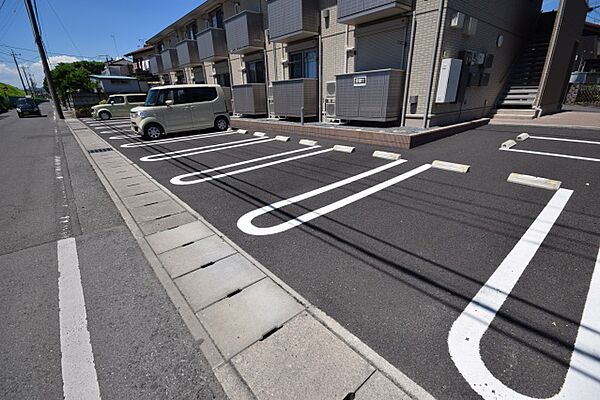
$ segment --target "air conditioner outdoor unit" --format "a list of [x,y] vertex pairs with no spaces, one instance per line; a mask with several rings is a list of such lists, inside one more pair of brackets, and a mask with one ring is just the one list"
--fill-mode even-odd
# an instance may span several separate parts
[[335,118],[336,115],[335,102],[326,102],[325,105],[325,114],[327,118]]
[[336,81],[329,81],[327,82],[326,83],[326,97],[329,98],[335,98],[336,94]]

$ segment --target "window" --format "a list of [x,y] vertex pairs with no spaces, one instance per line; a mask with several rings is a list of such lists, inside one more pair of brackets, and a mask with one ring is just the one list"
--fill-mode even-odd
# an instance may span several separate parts
[[204,87],[200,88],[193,88],[187,89],[192,102],[205,102],[214,100],[218,97],[217,93],[216,88],[212,87]]
[[131,103],[141,103],[145,102],[146,96],[144,95],[134,95],[130,96],[127,96],[128,102]]
[[224,16],[223,12],[221,8],[220,8],[208,14],[210,28],[211,27],[214,28],[224,28],[224,22],[223,24]]
[[197,67],[193,69],[194,83],[198,84],[202,84],[206,82],[205,80],[204,73],[204,69],[201,67]]
[[124,96],[114,96],[109,98],[109,103],[120,104],[125,103],[125,99]]
[[198,32],[198,27],[196,21],[194,21],[186,26],[185,29],[185,38],[188,39],[195,40],[196,36]]
[[182,104],[191,103],[192,99],[189,92],[189,89],[183,88],[179,89],[173,89],[175,101],[176,104]]
[[289,54],[289,75],[290,79],[305,78],[318,78],[318,58],[316,50],[308,50],[306,51],[298,52]]
[[214,69],[216,74],[215,77],[217,84],[218,84],[224,87],[230,87],[231,85],[228,61],[222,61],[214,65]]
[[165,49],[165,45],[162,41],[158,43],[157,48],[158,53],[162,53]]
[[264,60],[257,60],[259,61],[246,62],[246,74],[248,83],[265,83],[265,67]]

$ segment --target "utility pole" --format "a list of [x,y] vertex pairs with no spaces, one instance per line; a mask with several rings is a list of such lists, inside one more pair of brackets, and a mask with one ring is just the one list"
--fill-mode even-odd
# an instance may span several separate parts
[[30,82],[25,66],[21,66],[22,71],[25,78],[25,80],[29,88],[31,96],[34,97],[34,93],[31,82]]
[[35,15],[31,0],[24,0],[26,5],[34,36],[39,52],[50,93],[53,100],[56,111],[60,119],[64,119],[63,112],[57,95],[54,86],[43,43],[41,38],[37,21]]
[[16,59],[16,56],[13,50],[11,48],[11,54],[13,58],[14,62],[16,66],[17,71],[24,90],[27,95],[27,89],[23,79],[19,65]]

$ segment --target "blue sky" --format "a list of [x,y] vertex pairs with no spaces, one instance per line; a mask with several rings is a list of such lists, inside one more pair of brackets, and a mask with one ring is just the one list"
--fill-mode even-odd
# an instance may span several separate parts
[[[99,59],[100,54],[114,57],[128,52],[140,46],[142,42],[205,1],[201,0],[175,0],[164,2],[141,0],[104,0],[100,1],[52,0],[38,0],[43,37],[52,63],[73,61],[77,59]],[[11,47],[20,54],[20,62],[27,67],[37,82],[41,84],[42,76],[42,69],[35,46],[23,0],[0,0],[0,81],[15,84],[19,83],[16,71],[9,53]],[[544,10],[555,9],[560,0],[544,0]],[[113,40],[112,34],[116,42],[116,49]]]

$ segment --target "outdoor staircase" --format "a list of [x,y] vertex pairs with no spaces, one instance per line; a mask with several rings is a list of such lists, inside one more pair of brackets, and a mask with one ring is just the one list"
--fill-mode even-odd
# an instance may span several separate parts
[[516,62],[510,75],[503,94],[498,103],[497,109],[493,111],[493,117],[497,119],[532,119],[536,117],[536,111],[533,107],[539,88],[541,78],[549,46],[555,15],[555,13],[544,13],[541,17],[535,30],[535,34],[530,38]]

